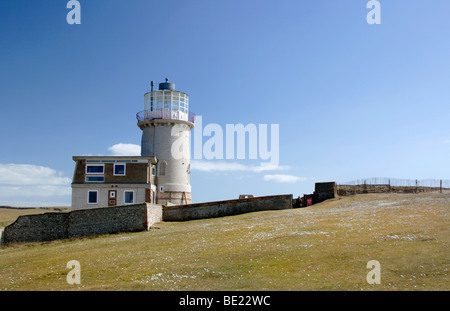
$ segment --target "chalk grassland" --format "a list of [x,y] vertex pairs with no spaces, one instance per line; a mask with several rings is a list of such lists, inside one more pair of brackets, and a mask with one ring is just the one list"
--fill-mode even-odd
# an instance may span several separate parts
[[18,216],[23,215],[38,214],[50,212],[66,212],[70,211],[70,207],[54,207],[32,208],[18,208],[0,207],[0,229],[5,227],[12,223],[16,220]]
[[[221,218],[173,223],[160,223],[148,232],[126,233],[70,240],[5,247],[0,248],[0,290],[7,290],[449,290],[448,270],[449,262],[450,194],[368,194],[330,200],[307,208],[253,213]],[[68,285],[65,279],[70,270],[66,266],[69,260],[78,260],[81,265],[81,285]],[[369,260],[378,260],[381,266],[381,284],[368,285],[366,277],[370,270],[366,266]]]

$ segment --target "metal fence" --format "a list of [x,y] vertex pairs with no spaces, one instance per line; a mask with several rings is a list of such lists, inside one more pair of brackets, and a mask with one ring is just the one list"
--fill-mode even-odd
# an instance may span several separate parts
[[373,177],[375,178],[359,179],[355,180],[346,182],[339,182],[336,184],[343,186],[349,186],[372,185],[387,185],[393,187],[424,187],[435,188],[450,189],[450,180],[430,179],[403,179],[380,177]]

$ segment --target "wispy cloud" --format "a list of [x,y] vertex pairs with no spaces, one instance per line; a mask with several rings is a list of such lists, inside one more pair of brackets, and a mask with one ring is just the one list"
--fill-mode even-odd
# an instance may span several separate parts
[[224,161],[211,161],[195,160],[191,160],[191,170],[194,170],[208,172],[222,172],[235,171],[258,172],[278,170],[286,170],[290,168],[289,166],[279,166],[263,163],[257,166],[245,165],[240,163]]
[[0,185],[48,185],[53,186],[70,185],[71,179],[63,176],[63,173],[47,167],[27,164],[0,164]]
[[282,183],[295,183],[301,181],[305,181],[309,179],[305,177],[300,177],[292,175],[271,174],[266,174],[268,175],[264,175],[264,180],[267,181]]
[[139,145],[126,143],[118,143],[108,148],[108,151],[114,156],[140,156],[141,152],[141,148]]
[[25,202],[40,201],[43,199],[50,204],[57,201],[62,202],[67,200],[71,193],[71,179],[62,175],[64,174],[48,167],[26,164],[0,164],[0,203],[7,205],[18,205],[18,202],[23,202],[23,204],[28,204]]

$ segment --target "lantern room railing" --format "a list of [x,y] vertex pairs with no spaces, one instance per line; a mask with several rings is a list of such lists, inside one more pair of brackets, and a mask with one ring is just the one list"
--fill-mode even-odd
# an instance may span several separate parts
[[138,112],[136,115],[138,122],[146,121],[147,120],[160,119],[175,120],[179,120],[188,121],[194,123],[196,115],[191,112],[184,112],[181,110],[160,109],[156,110],[146,110]]

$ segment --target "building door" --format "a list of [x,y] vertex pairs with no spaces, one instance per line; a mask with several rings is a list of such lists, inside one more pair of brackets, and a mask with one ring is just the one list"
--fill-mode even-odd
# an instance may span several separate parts
[[117,190],[109,190],[108,193],[108,206],[116,206],[117,202]]

